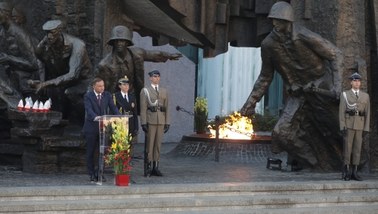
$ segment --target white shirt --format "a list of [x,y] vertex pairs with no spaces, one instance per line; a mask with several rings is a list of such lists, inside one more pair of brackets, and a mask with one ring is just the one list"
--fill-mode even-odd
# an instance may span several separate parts
[[353,93],[357,95],[358,97],[359,93],[359,90],[356,90],[352,89]]
[[128,94],[121,91],[122,97],[126,99],[128,101],[129,101],[128,96]]
[[159,87],[160,86],[156,85],[151,84],[151,85],[155,90],[159,91]]
[[94,91],[95,94],[98,99],[98,95],[99,96],[101,97],[101,93],[96,93],[98,92]]

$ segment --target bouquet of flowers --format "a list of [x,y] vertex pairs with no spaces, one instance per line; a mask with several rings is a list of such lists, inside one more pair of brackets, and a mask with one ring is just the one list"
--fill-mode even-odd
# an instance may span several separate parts
[[207,99],[203,97],[197,97],[195,103],[194,108],[194,112],[195,128],[198,134],[199,133],[206,133],[206,129],[208,124],[207,122],[208,116],[208,106]]
[[105,155],[105,163],[108,165],[113,165],[114,171],[116,175],[129,174],[131,170],[130,162],[131,160],[131,135],[129,135],[126,123],[123,119],[117,118],[112,118],[107,124],[103,124],[106,126],[106,130],[109,134],[110,138],[110,142],[111,144],[107,151]]

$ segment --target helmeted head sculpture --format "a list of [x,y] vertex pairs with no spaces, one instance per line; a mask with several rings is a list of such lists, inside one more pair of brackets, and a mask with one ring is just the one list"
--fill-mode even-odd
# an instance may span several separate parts
[[112,30],[110,38],[107,43],[107,44],[112,45],[114,40],[125,40],[129,42],[130,43],[129,46],[133,45],[132,39],[133,35],[132,31],[127,28],[126,26],[118,25],[119,26],[115,26]]
[[295,21],[294,20],[294,14],[292,6],[288,3],[283,1],[279,1],[273,5],[268,16],[268,18],[285,20],[291,22]]

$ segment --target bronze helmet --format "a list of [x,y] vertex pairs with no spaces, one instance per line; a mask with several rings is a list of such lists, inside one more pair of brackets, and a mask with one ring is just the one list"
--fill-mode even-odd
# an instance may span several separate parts
[[271,18],[284,20],[292,22],[294,21],[294,14],[292,6],[288,3],[283,1],[279,1],[273,5],[268,16],[268,18]]
[[113,40],[126,40],[130,42],[130,45],[133,45],[132,39],[133,35],[132,31],[129,30],[126,26],[118,25],[119,26],[115,26],[112,30],[110,38],[107,43],[107,44],[112,45]]

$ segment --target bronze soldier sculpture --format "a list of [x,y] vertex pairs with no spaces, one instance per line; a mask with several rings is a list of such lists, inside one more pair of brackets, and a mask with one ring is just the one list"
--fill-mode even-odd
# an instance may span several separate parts
[[[45,64],[45,81],[29,81],[30,85],[36,88],[37,93],[38,92],[46,88],[48,97],[52,98],[52,109],[55,110],[62,111],[65,118],[70,116],[70,120],[75,120],[79,119],[78,123],[82,124],[84,112],[83,97],[89,86],[93,76],[92,66],[86,50],[85,43],[80,39],[63,32],[62,22],[59,20],[50,20],[45,23],[42,28],[47,34],[38,45],[36,49],[37,57]],[[74,107],[76,110],[72,111]]]
[[256,104],[266,92],[271,82],[275,71],[281,75],[286,86],[287,96],[285,108],[272,133],[272,144],[275,152],[287,151],[290,157],[298,161],[301,165],[328,170],[338,168],[341,163],[341,135],[338,129],[337,113],[338,99],[341,89],[340,73],[342,69],[342,54],[339,49],[319,35],[293,22],[294,18],[293,9],[289,3],[281,1],[273,5],[268,16],[273,22],[273,30],[263,41],[261,46],[262,64],[261,72],[246,102],[241,110],[241,115],[253,115]]
[[[20,97],[19,93],[25,97],[33,94],[34,90],[28,86],[27,81],[32,78],[39,78],[38,72],[39,66],[37,58],[35,54],[31,36],[22,28],[12,21],[11,16],[10,17],[12,8],[5,2],[0,2],[0,23],[2,27],[1,36],[2,46],[6,48],[0,52],[0,64],[4,65],[6,69],[6,75],[10,80],[11,85],[5,84],[4,80],[1,80],[2,90],[0,94],[5,95],[1,98],[12,107],[16,106]],[[15,103],[13,98],[16,98],[18,99]]]
[[[360,90],[361,84],[361,75],[357,73],[353,73],[349,78],[351,82],[351,89],[343,92],[340,97],[339,115],[340,125],[340,129],[344,134],[345,139],[344,142],[344,166],[342,175],[342,179],[347,181],[351,179],[359,181],[362,181],[362,178],[357,173],[360,162],[361,151],[362,143],[362,138],[363,132],[369,132],[370,128],[370,99],[368,94]],[[350,167],[351,162],[353,163],[352,172]]]
[[112,52],[110,53],[101,60],[98,66],[98,76],[103,79],[108,90],[113,93],[118,90],[117,81],[126,75],[129,79],[130,89],[130,93],[134,93],[139,104],[139,94],[144,85],[144,61],[159,62],[164,62],[168,60],[176,60],[182,56],[180,53],[171,54],[166,52],[160,51],[145,50],[141,48],[129,47],[133,45],[132,39],[133,35],[131,30],[124,26],[115,26],[112,30],[110,38],[107,43],[108,45],[112,46]]

